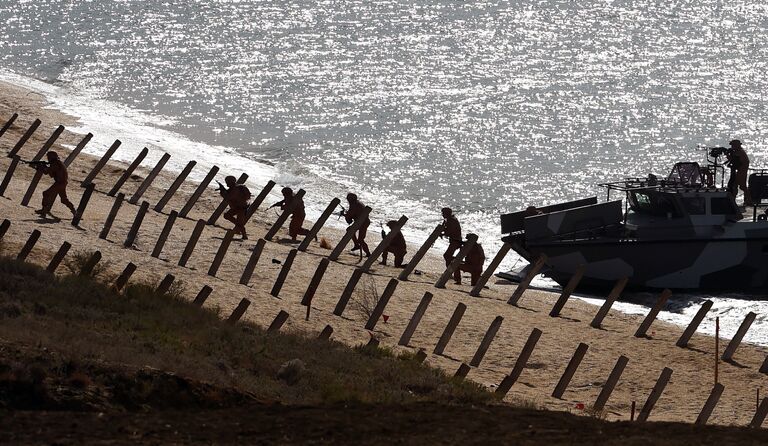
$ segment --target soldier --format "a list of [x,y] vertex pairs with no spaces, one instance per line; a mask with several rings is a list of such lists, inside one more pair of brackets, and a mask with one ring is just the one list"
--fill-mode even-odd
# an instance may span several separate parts
[[[357,195],[353,193],[349,193],[346,198],[348,202],[349,206],[344,215],[347,223],[350,224],[357,221],[362,215],[365,205],[358,199]],[[370,256],[369,248],[365,240],[367,233],[368,226],[370,225],[370,220],[368,216],[365,216],[365,220],[359,228],[356,234],[352,236],[353,245],[352,252],[361,249],[366,255],[366,257]]]
[[730,143],[731,149],[728,153],[728,159],[727,163],[731,169],[731,175],[728,186],[730,192],[735,199],[738,193],[738,189],[742,190],[744,194],[744,206],[752,206],[753,203],[747,185],[749,162],[749,158],[741,144],[741,140],[732,140]]
[[34,212],[44,217],[49,214],[53,216],[50,212],[57,196],[59,196],[63,204],[69,208],[73,215],[77,214],[74,206],[68,199],[66,191],[68,180],[68,175],[66,166],[61,162],[57,153],[50,150],[47,154],[48,164],[38,168],[39,171],[52,177],[54,181],[53,185],[42,193],[42,208]]
[[[482,273],[484,263],[486,258],[482,247],[480,243],[476,242],[466,255],[463,261],[454,273],[454,280],[456,284],[461,285],[461,271],[467,272],[471,274],[471,284],[472,286],[476,285]],[[467,240],[474,235],[475,234],[467,234]]]
[[441,212],[444,219],[442,231],[440,237],[448,237],[449,243],[448,247],[443,256],[445,260],[446,266],[450,264],[454,257],[455,252],[461,247],[462,243],[461,227],[459,222],[449,207],[443,207]]
[[278,207],[282,210],[288,209],[289,207],[294,206],[291,215],[291,220],[289,224],[289,234],[292,240],[296,241],[298,235],[308,235],[310,231],[302,227],[306,216],[304,203],[302,198],[296,196],[290,187],[284,187],[281,191],[284,199],[272,205],[272,207]]
[[[407,252],[406,243],[402,232],[398,232],[398,234],[393,238],[388,246],[384,250],[381,264],[386,265],[388,253],[392,253],[394,257],[394,266],[402,269],[404,256]],[[399,221],[391,220],[386,225],[392,230],[397,227]],[[383,239],[387,234],[383,228],[381,232]]]
[[228,189],[219,184],[219,192],[229,206],[229,210],[223,214],[224,218],[234,224],[233,230],[235,234],[242,234],[242,240],[248,240],[246,232],[245,225],[247,218],[247,211],[251,194],[250,190],[244,185],[237,184],[235,176],[228,176],[224,179]]

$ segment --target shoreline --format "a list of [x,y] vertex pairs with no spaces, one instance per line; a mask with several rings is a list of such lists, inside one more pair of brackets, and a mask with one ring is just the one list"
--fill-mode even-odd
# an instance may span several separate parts
[[[569,300],[560,318],[549,318],[548,312],[558,295],[534,290],[527,290],[519,308],[505,304],[514,287],[492,279],[480,299],[467,296],[468,284],[438,290],[431,285],[442,270],[442,259],[431,251],[419,267],[425,273],[399,285],[385,312],[388,322],[379,321],[374,332],[384,345],[399,351],[425,348],[429,354],[458,303],[466,305],[468,309],[444,355],[429,355],[427,362],[450,373],[472,357],[489,324],[498,315],[505,319],[480,366],[471,369],[468,378],[494,389],[512,367],[532,328],[540,328],[544,333],[518,383],[513,388],[506,400],[530,401],[546,409],[577,412],[576,404],[591,405],[619,355],[627,355],[631,361],[607,407],[608,420],[627,419],[631,401],[643,402],[664,366],[676,370],[671,382],[651,416],[651,420],[693,422],[709,392],[713,337],[695,333],[689,350],[673,346],[683,329],[660,320],[653,323],[650,340],[631,337],[642,317],[612,310],[601,330],[591,329],[588,324],[597,307],[577,300]],[[278,299],[268,293],[282,266],[269,260],[283,261],[293,246],[281,239],[267,245],[248,286],[236,284],[256,240],[269,228],[274,217],[263,205],[250,223],[251,241],[233,242],[224,264],[214,278],[205,274],[224,234],[224,228],[207,226],[187,269],[174,265],[183,250],[196,218],[206,218],[219,200],[209,189],[191,214],[192,220],[178,219],[159,260],[148,256],[168,216],[150,210],[140,232],[135,250],[122,248],[122,241],[131,226],[137,207],[124,203],[107,242],[96,237],[114,201],[100,192],[92,196],[81,230],[71,227],[66,220],[56,224],[41,224],[32,211],[18,204],[31,178],[33,170],[20,166],[0,204],[3,215],[13,223],[3,242],[3,254],[18,252],[31,230],[38,229],[43,233],[28,259],[44,266],[63,240],[73,244],[73,251],[101,250],[110,274],[117,275],[129,260],[139,267],[132,281],[158,282],[168,272],[184,283],[184,296],[190,300],[204,284],[215,288],[206,306],[218,307],[225,318],[245,296],[253,303],[244,317],[261,325],[268,325],[279,310],[289,311],[289,329],[315,336],[329,323],[334,329],[334,339],[352,346],[369,341],[363,318],[349,307],[343,318],[330,314],[355,265],[356,258],[345,252],[338,263],[332,262],[314,298],[310,321],[303,320],[306,309],[299,302],[318,263],[328,253],[313,243],[307,253],[300,253]],[[727,388],[712,419],[712,423],[746,425],[754,409],[754,390],[762,386],[766,378],[757,372],[768,349],[744,343],[735,355],[739,365],[721,363],[721,380]],[[26,157],[44,143],[54,126],[72,119],[46,107],[41,97],[31,101],[24,92],[0,84],[0,119],[6,120],[14,111],[20,111],[19,121],[0,140],[3,147],[15,141],[34,117],[45,116],[43,125],[20,153]],[[562,400],[548,396],[579,342],[590,344],[589,352]],[[409,347],[395,346],[399,337],[425,291],[435,296]],[[85,153],[71,167],[70,199],[76,204],[82,193],[78,183],[97,159]],[[95,182],[99,191],[108,190],[121,173],[124,163],[110,162]],[[175,175],[164,172],[142,198],[155,204]],[[381,292],[398,269],[377,267],[370,279]],[[178,208],[196,185],[186,182],[165,210]],[[140,169],[122,190],[134,191],[147,169]],[[338,241],[340,230],[325,227],[321,235]],[[72,146],[80,137],[66,131],[61,142]],[[43,180],[31,204],[36,205],[47,180]],[[68,212],[57,203],[53,212],[65,218]],[[10,159],[1,156],[0,171],[5,172]],[[58,143],[55,149],[69,152]]]

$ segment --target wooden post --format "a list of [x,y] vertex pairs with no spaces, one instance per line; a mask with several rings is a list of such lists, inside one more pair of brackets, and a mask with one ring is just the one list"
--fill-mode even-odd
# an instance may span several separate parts
[[88,133],[69,154],[63,162],[64,166],[68,168],[81,152],[84,148],[90,141],[94,135],[92,133]]
[[239,283],[243,285],[248,285],[251,278],[265,246],[266,241],[263,239],[259,239],[256,244],[253,250],[242,275]]
[[61,246],[57,252],[53,257],[47,267],[46,270],[51,273],[55,273],[56,270],[68,252],[71,248],[71,244],[65,241]]
[[290,271],[293,262],[297,254],[297,249],[292,249],[287,256],[286,260],[285,260],[277,278],[270,293],[273,297],[279,297],[279,293]]
[[538,328],[534,328],[524,346],[510,374],[502,380],[496,391],[499,395],[504,396],[508,393],[511,388],[517,381],[525,368],[530,357],[542,333]]
[[427,357],[427,352],[423,349],[419,349],[416,353],[415,355],[415,359],[418,363],[422,364]]
[[505,242],[492,261],[481,276],[476,284],[472,289],[469,294],[474,297],[480,296],[482,289],[511,249],[511,245]]
[[398,345],[405,346],[409,343],[414,333],[427,309],[433,297],[432,293],[426,291],[412,317],[398,342]]
[[471,369],[471,367],[465,363],[462,363],[457,371],[455,372],[454,377],[456,378],[460,378],[462,379],[466,377]]
[[410,275],[415,269],[418,264],[423,258],[442,232],[442,225],[437,225],[416,253],[403,268],[398,277],[399,280],[403,281],[407,281]]
[[330,339],[330,338],[333,333],[333,329],[330,325],[326,325],[317,338],[325,340]]
[[583,276],[587,266],[582,264],[578,266],[576,271],[569,281],[555,304],[549,314],[552,317],[556,317],[560,314],[571,294],[575,290]]
[[327,258],[322,258],[316,269],[314,274],[302,299],[301,304],[308,307],[308,312],[315,294],[324,275],[330,262]]
[[591,327],[599,329],[602,325],[603,320],[608,314],[612,306],[619,297],[629,281],[628,276],[618,280],[609,294],[604,303],[598,311],[590,324]]
[[647,332],[650,327],[656,318],[658,314],[662,309],[666,303],[672,292],[668,289],[663,290],[654,306],[650,311],[635,333],[634,336],[639,338],[647,336]]
[[32,249],[33,249],[41,234],[41,233],[38,229],[33,230],[25,244],[17,256],[17,260],[21,261],[25,261]]
[[331,261],[337,261],[346,246],[360,227],[370,214],[371,210],[370,206],[366,206],[361,213],[361,215],[349,226],[347,228],[344,234],[337,245],[328,257]]
[[27,130],[18,141],[12,150],[8,153],[7,157],[12,157],[16,155],[26,143],[42,122],[36,118]]
[[759,370],[759,372],[764,374],[768,374],[768,357],[767,355]]
[[149,152],[148,148],[144,147],[134,160],[127,168],[119,178],[111,190],[109,191],[108,196],[115,196],[120,190],[136,169],[145,158]]
[[487,331],[470,363],[471,366],[478,367],[480,364],[496,335],[503,321],[503,317],[497,316],[492,322]]
[[753,312],[749,312],[726,348],[722,356],[722,361],[733,362],[733,357],[743,338],[754,321],[757,315]]
[[552,396],[556,398],[561,399],[568,386],[586,353],[589,347],[586,343],[580,343],[574,353],[553,392]]
[[94,269],[100,260],[101,260],[102,256],[101,252],[97,250],[93,252],[91,256],[88,260],[83,266],[80,272],[79,271],[79,276],[90,276],[93,272]]
[[633,400],[631,403],[630,416],[630,421],[635,421],[636,407],[636,401]]
[[132,247],[138,235],[138,233],[144,218],[149,207],[149,202],[144,201],[140,207],[137,213],[132,226],[130,230],[124,243],[124,247],[128,248]]
[[234,231],[231,230],[226,232],[226,233],[211,265],[207,275],[215,277],[228,250],[234,236]]
[[688,343],[693,335],[696,331],[701,322],[713,305],[713,302],[710,300],[706,300],[703,304],[686,329],[679,339],[676,343],[677,346],[683,348],[687,347]]
[[212,180],[214,179],[219,170],[218,166],[213,166],[202,182],[198,186],[195,191],[190,197],[185,205],[182,209],[179,214],[182,218],[186,218],[188,214]]
[[172,285],[175,280],[175,276],[171,274],[167,274],[160,283],[156,289],[155,292],[160,295],[165,295],[170,289]]
[[445,288],[445,285],[452,276],[454,272],[460,267],[462,261],[470,250],[474,247],[477,242],[477,236],[473,234],[470,234],[462,246],[458,253],[446,268],[444,272],[436,282],[434,286],[437,288]]
[[75,214],[71,222],[72,226],[79,227],[79,225],[95,188],[95,183],[89,183],[86,187],[83,193]]
[[714,366],[714,382],[715,384],[719,383],[719,342],[720,338],[719,333],[719,317],[716,317],[715,333],[715,337],[714,342],[715,340],[714,361],[715,361]]
[[281,310],[270,325],[267,330],[268,332],[279,331],[280,329],[287,320],[289,315],[285,310]]
[[163,209],[186,179],[196,165],[196,161],[190,161],[185,167],[182,171],[177,177],[168,189],[164,195],[154,208],[155,212],[162,212]]
[[352,294],[363,273],[362,269],[356,268],[353,272],[334,310],[333,314],[337,316],[342,316],[343,312],[352,296]]
[[310,242],[315,238],[327,220],[333,213],[333,212],[341,201],[337,198],[334,198],[329,204],[321,215],[310,230],[310,232],[303,240],[300,244],[297,249],[302,252],[306,251],[309,246]]
[[367,342],[366,347],[377,348],[378,348],[380,344],[380,340],[378,338],[371,336],[368,343]]
[[360,268],[365,271],[369,271],[371,267],[378,259],[396,236],[401,233],[403,227],[409,219],[403,215],[397,222],[396,226],[390,230],[390,231],[375,248]]
[[637,416],[637,421],[643,422],[647,420],[653,408],[660,397],[669,381],[673,372],[671,368],[665,367],[662,371],[651,393]]
[[164,166],[170,158],[170,154],[164,153],[161,158],[147,177],[146,177],[137,190],[130,199],[128,203],[136,204],[146,191],[151,185],[155,178],[159,175],[162,170]]
[[390,280],[381,295],[376,305],[365,326],[366,330],[372,331],[381,317],[399,282],[397,279],[390,279]]
[[35,170],[31,181],[22,199],[21,204],[23,206],[28,206],[32,198],[37,186],[41,180],[43,176],[43,172],[40,170]]
[[695,424],[700,425],[705,425],[707,422],[718,402],[724,390],[724,386],[719,383],[714,385],[709,396],[695,422]]
[[612,371],[602,389],[596,401],[593,406],[593,409],[598,412],[603,410],[605,406],[620,378],[629,360],[628,358],[622,355],[618,359]]
[[137,267],[134,263],[129,262],[124,269],[122,273],[118,277],[115,282],[114,286],[114,290],[118,292],[123,289],[128,282],[133,273],[136,271]]
[[190,238],[180,259],[178,265],[184,267],[187,263],[190,258],[199,239],[204,229],[206,224],[205,220],[200,219],[197,223],[190,236]]
[[173,210],[169,215],[156,243],[151,256],[156,258],[160,258],[159,257],[175,222],[178,215],[177,211]]
[[99,235],[99,238],[106,240],[113,224],[120,209],[124,199],[124,193],[119,193],[116,198],[105,222],[102,230]]
[[210,295],[212,291],[213,291],[211,287],[207,285],[205,285],[200,291],[197,295],[193,302],[194,305],[201,307]]
[[760,428],[764,422],[766,417],[768,414],[768,397],[763,399],[756,412],[755,415],[750,423],[749,427],[754,428]]
[[291,202],[283,211],[278,217],[272,226],[263,238],[266,240],[271,241],[272,239],[278,232],[282,227],[285,222],[294,210],[299,201],[302,199],[306,192],[302,189],[299,189],[294,198]]
[[445,328],[434,349],[433,354],[442,355],[449,342],[452,337],[466,310],[467,306],[460,302],[455,309],[453,314]]
[[252,201],[247,210],[246,217],[246,221],[250,220],[253,215],[266,198],[275,185],[275,181],[269,180],[265,186],[256,198]]
[[2,183],[0,183],[0,197],[4,196],[6,190],[19,163],[20,159],[18,156],[14,156],[3,178]]
[[[215,225],[218,219],[223,213],[226,209],[228,205],[226,201],[222,199],[222,200],[218,207],[214,211],[210,217],[207,222],[208,225]],[[245,184],[248,178],[248,174],[242,173],[235,183],[239,184]]]
[[4,236],[7,232],[11,225],[11,224],[10,220],[6,219],[5,218],[1,224],[0,222],[0,240],[2,240]]
[[95,178],[106,164],[119,147],[121,144],[121,140],[115,140],[111,147],[108,149],[102,157],[97,163],[92,170],[86,177],[81,184],[82,187],[89,185]]
[[60,125],[52,134],[46,142],[32,159],[34,161],[40,161],[46,153],[60,136],[65,129],[65,127]]
[[517,306],[520,299],[525,291],[529,286],[532,281],[546,263],[547,258],[545,254],[540,254],[534,262],[525,277],[517,286],[517,287],[508,301],[508,304]]
[[2,137],[5,133],[13,124],[18,117],[18,113],[14,113],[8,121],[3,125],[2,129],[0,129],[0,137]]
[[240,302],[236,308],[227,320],[227,323],[233,324],[240,320],[250,305],[252,303],[247,299],[243,297]]

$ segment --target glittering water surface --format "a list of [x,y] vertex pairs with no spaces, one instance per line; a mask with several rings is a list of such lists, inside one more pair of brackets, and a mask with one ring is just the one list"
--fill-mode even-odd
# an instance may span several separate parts
[[[457,210],[466,228],[480,233],[489,252],[498,247],[498,215],[531,204],[541,204],[598,194],[594,183],[627,175],[665,172],[676,159],[701,157],[696,144],[723,144],[733,137],[744,140],[755,165],[767,166],[768,138],[764,92],[768,84],[768,6],[761,1],[475,1],[471,2],[394,0],[388,1],[126,1],[0,0],[0,58],[4,69],[63,87],[72,96],[111,101],[162,119],[163,127],[207,144],[235,148],[240,155],[275,163],[282,183],[304,186],[317,206],[351,187],[374,207],[375,221],[410,215],[409,226],[424,231],[439,221],[438,208],[447,204]],[[726,310],[744,307],[768,311],[765,304],[719,299]]]

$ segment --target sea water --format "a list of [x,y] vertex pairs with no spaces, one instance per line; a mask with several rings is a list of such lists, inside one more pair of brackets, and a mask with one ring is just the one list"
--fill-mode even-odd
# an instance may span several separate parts
[[[676,160],[703,160],[701,146],[724,145],[733,137],[743,140],[754,165],[768,167],[765,91],[768,85],[768,6],[760,1],[697,0],[693,1],[416,1],[412,0],[308,1],[128,1],[0,0],[0,78],[41,91],[54,105],[81,117],[82,129],[97,135],[88,149],[98,154],[117,137],[125,142],[118,155],[130,160],[144,145],[153,149],[145,164],[152,165],[164,150],[172,154],[172,167],[179,169],[191,158],[201,162],[192,178],[200,178],[214,162],[228,173],[248,172],[255,187],[273,178],[281,185],[305,188],[310,217],[318,214],[331,197],[354,191],[373,208],[373,225],[408,214],[408,240],[417,244],[440,220],[440,207],[453,207],[467,232],[478,233],[489,257],[500,247],[499,215],[526,207],[604,194],[596,183],[653,172],[664,175]],[[749,310],[759,314],[746,339],[768,345],[768,303],[717,295],[712,313],[722,316],[723,335],[731,335]],[[685,325],[706,296],[675,296],[675,305],[659,317]],[[645,312],[655,296],[633,295],[634,304],[618,304],[624,312]],[[514,266],[519,259],[511,254],[501,268]],[[712,324],[705,323],[701,330],[712,333]]]

